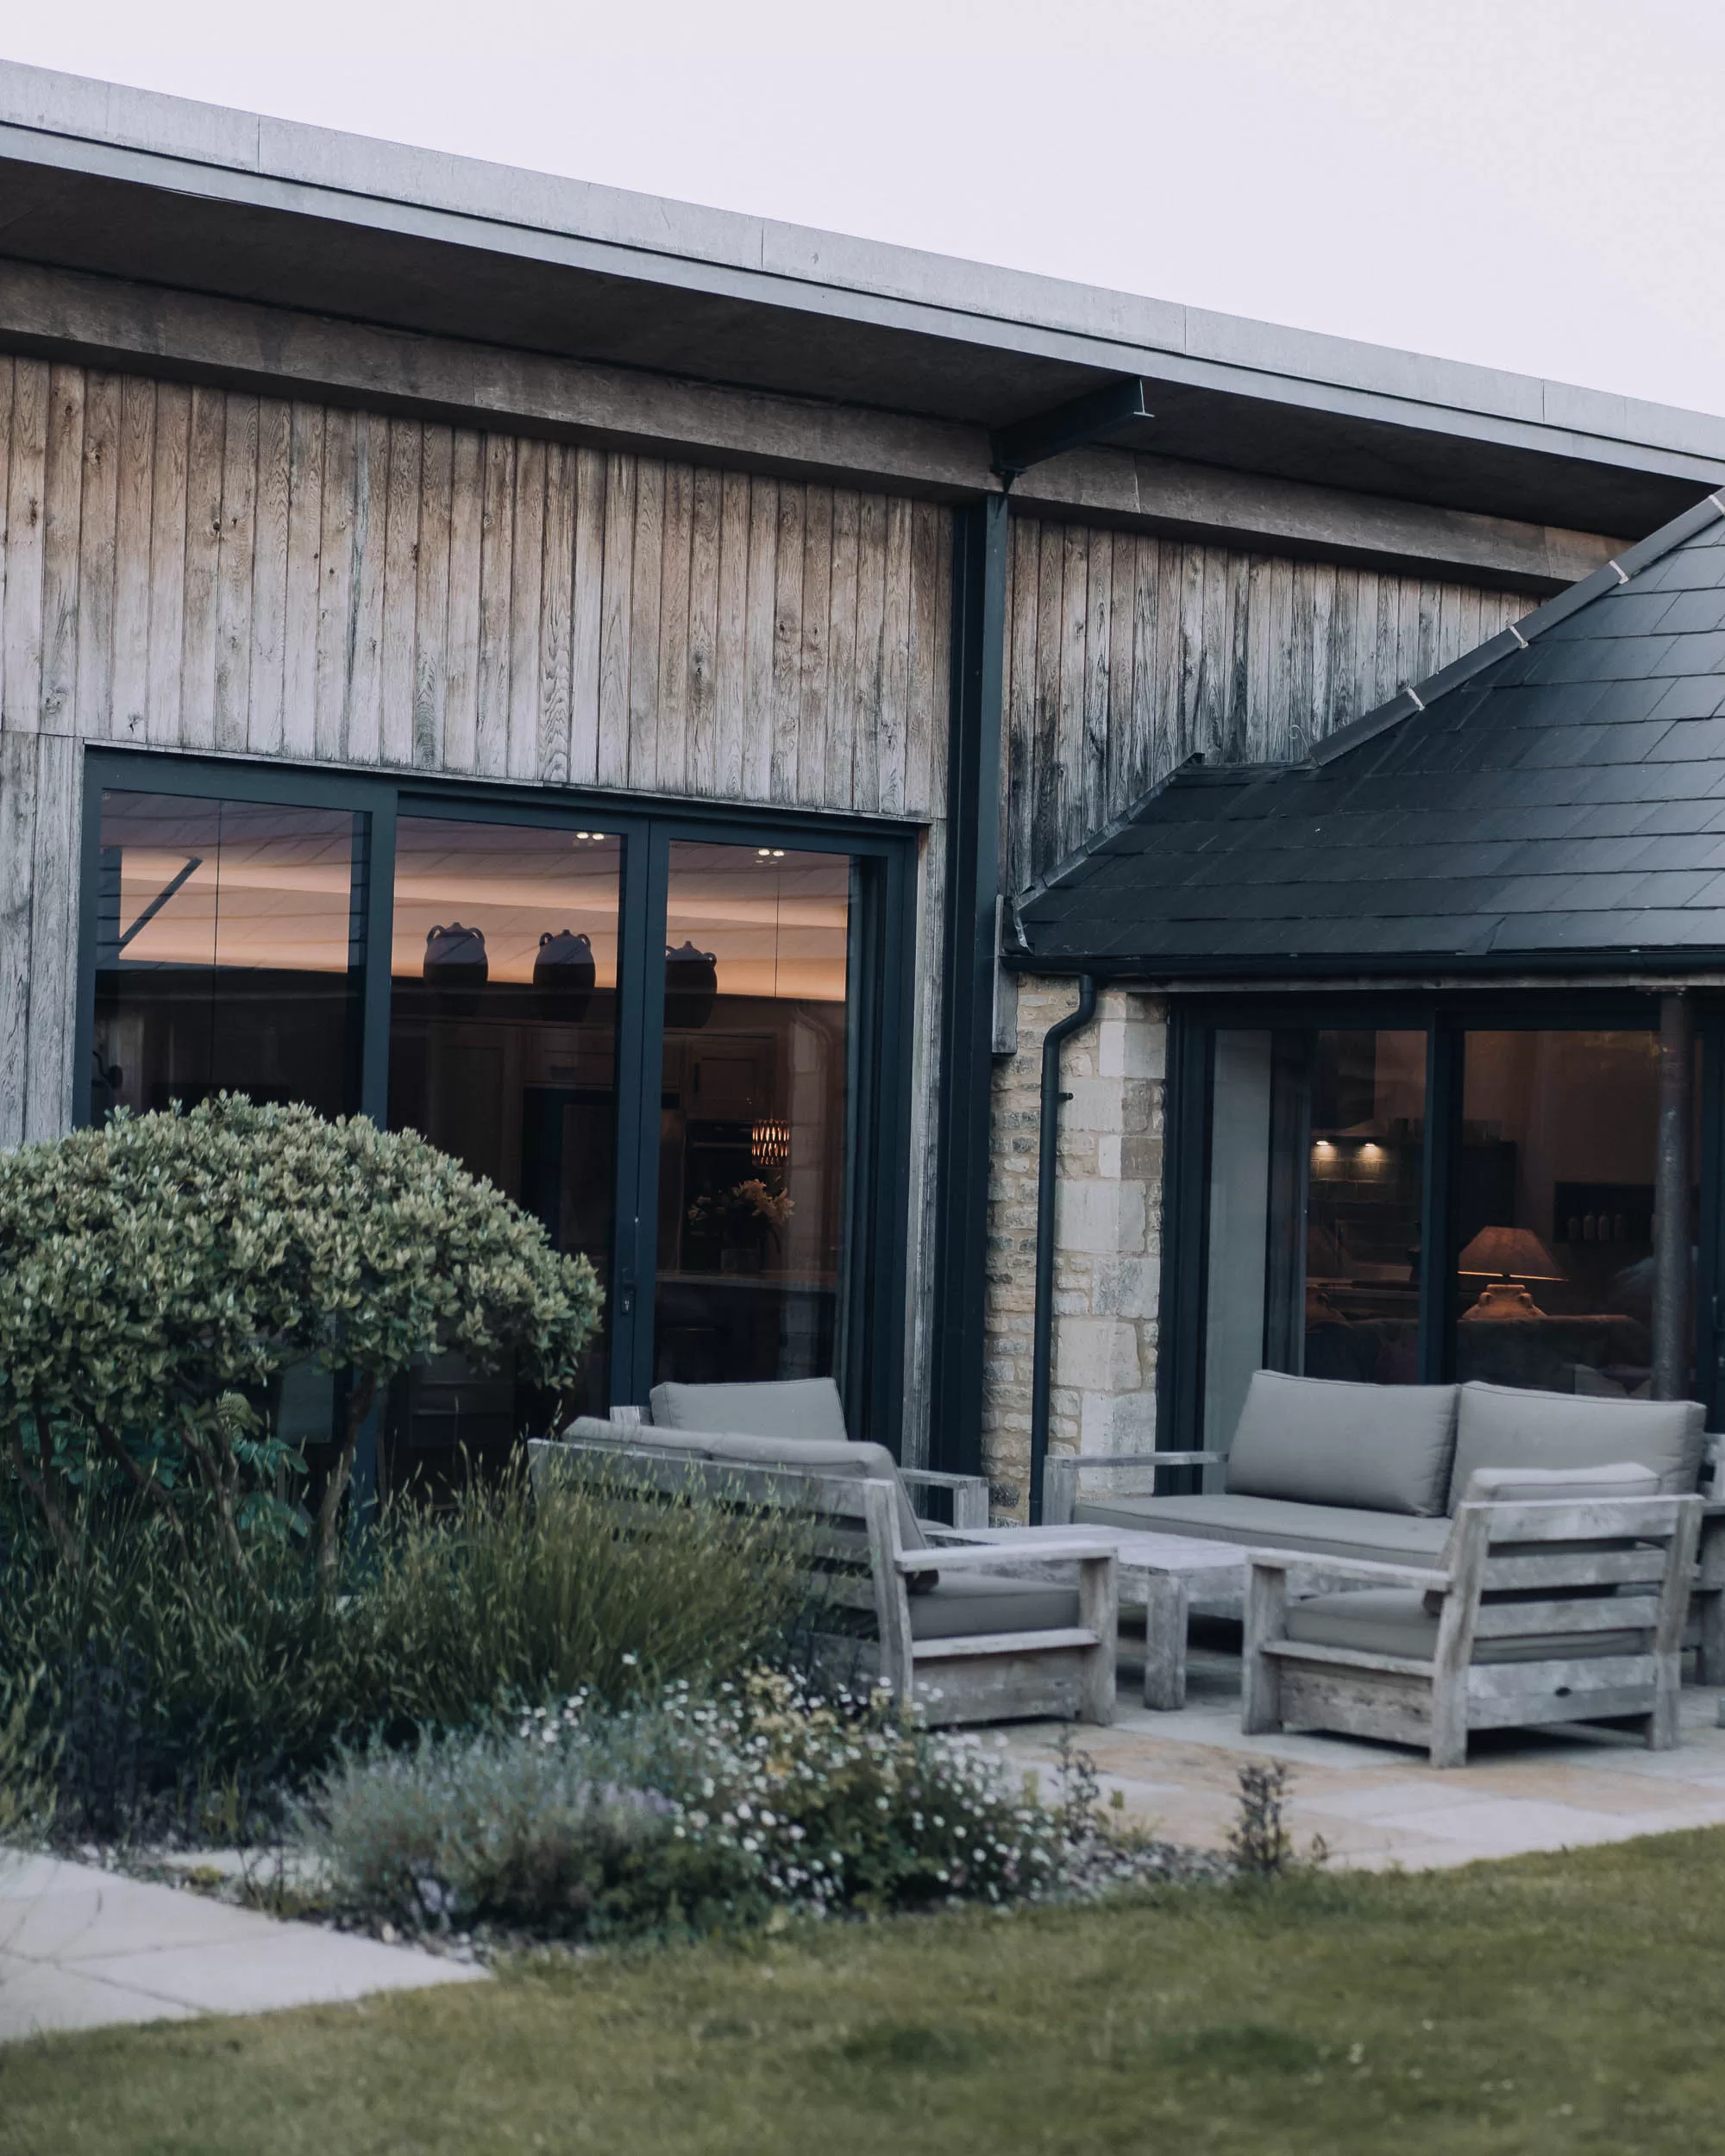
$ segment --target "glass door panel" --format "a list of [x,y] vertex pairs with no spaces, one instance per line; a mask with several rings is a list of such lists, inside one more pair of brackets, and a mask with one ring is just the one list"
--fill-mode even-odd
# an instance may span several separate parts
[[364,819],[353,812],[111,790],[103,793],[97,885],[91,1116],[98,1122],[121,1104],[140,1112],[196,1103],[225,1087],[265,1103],[302,1102],[332,1118],[357,1106],[364,922]]
[[668,845],[654,1350],[655,1380],[742,1382],[833,1372],[846,1181],[849,957],[853,862],[844,855],[681,841]]
[[[616,1034],[621,839],[614,833],[404,815],[398,822],[392,962],[389,1120],[415,1128],[542,1219],[557,1249],[586,1253],[605,1283],[611,1263],[616,1178]],[[396,1472],[436,1482],[457,1469],[461,1451],[483,1461],[505,1455],[534,1403],[519,1401],[509,1379],[480,1377],[452,1358],[415,1378],[392,1417]],[[603,1414],[608,1404],[609,1338],[603,1313],[574,1406]]]
[[1427,1037],[1425,1031],[1220,1029],[1215,1032],[1212,1063],[1201,1438],[1205,1450],[1226,1451],[1253,1371],[1264,1368],[1355,1382],[1406,1384],[1419,1378]]
[[1219,1030],[1214,1051],[1210,1188],[1208,1200],[1203,1449],[1226,1451],[1230,1445],[1252,1374],[1265,1365],[1271,1174],[1270,1137],[1274,1037],[1270,1031]]
[[1309,1376],[1383,1383],[1413,1383],[1419,1376],[1419,1323],[1427,1050],[1426,1032],[1357,1030],[1317,1032],[1311,1069],[1308,1183],[1305,1243],[1304,1370]]
[[1646,1396],[1652,1374],[1653,1213],[1658,1117],[1658,1042],[1652,1031],[1471,1031],[1465,1036],[1455,1275],[1455,1370],[1458,1377],[1574,1393]]

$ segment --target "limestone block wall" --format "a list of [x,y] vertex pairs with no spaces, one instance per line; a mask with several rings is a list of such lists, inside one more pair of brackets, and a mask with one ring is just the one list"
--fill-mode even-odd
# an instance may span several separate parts
[[[1160,1000],[1111,988],[1100,994],[1095,1020],[1067,1043],[1063,1057],[1063,1107],[1056,1213],[1055,1327],[1050,1446],[1101,1453],[1148,1450],[1153,1444],[1167,1014]],[[1018,1050],[995,1064],[988,1237],[988,1354],[984,1405],[984,1454],[1000,1514],[1023,1518],[1028,1497],[1040,1074],[1044,1035],[1076,1006],[1076,982],[1022,978],[1018,987]]]

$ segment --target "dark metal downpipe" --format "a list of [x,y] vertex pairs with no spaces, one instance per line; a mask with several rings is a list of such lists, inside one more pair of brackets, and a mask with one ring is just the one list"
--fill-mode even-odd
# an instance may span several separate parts
[[1031,1525],[1041,1524],[1043,1507],[1043,1479],[1047,1451],[1051,1405],[1055,1244],[1055,1206],[1060,1112],[1060,1056],[1065,1041],[1088,1024],[1095,1015],[1097,991],[1095,975],[1079,975],[1079,1001],[1075,1011],[1052,1026],[1044,1037],[1042,1058],[1034,1311],[1029,1510]]

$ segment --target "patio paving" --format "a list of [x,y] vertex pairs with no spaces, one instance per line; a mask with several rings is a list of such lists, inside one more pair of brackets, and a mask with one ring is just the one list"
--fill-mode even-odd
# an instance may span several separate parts
[[379,1991],[481,1979],[484,1971],[448,1959],[235,1908],[191,1891],[142,1882],[83,1864],[0,1850],[0,2042],[42,2031],[185,2018],[201,2013],[248,2013],[313,2003],[350,2001]]
[[[1291,1768],[1288,1821],[1300,1845],[1321,1835],[1335,1864],[1367,1868],[1425,1869],[1725,1823],[1725,1730],[1717,1727],[1718,1689],[1686,1685],[1682,1695],[1682,1744],[1672,1752],[1650,1753],[1630,1734],[1577,1727],[1495,1733],[1473,1739],[1466,1767],[1437,1771],[1411,1749],[1320,1733],[1245,1737],[1239,1730],[1239,1658],[1195,1640],[1189,1661],[1188,1705],[1171,1714],[1144,1709],[1138,1670],[1127,1663],[1120,1683],[1119,1719],[1111,1729],[1077,1727],[1074,1741],[1095,1761],[1106,1792],[1120,1791],[1126,1815],[1171,1841],[1220,1847],[1235,1817],[1238,1769],[1246,1758],[1279,1758]],[[1044,1794],[1051,1794],[1061,1724],[1026,1724],[1008,1733],[1008,1754],[1039,1773]]]

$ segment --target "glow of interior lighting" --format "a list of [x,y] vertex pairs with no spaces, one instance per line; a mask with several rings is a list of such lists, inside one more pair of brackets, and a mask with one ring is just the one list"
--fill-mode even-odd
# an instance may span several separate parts
[[1360,1148],[1361,1158],[1375,1159],[1382,1158],[1382,1150],[1375,1142],[1365,1142]]
[[1333,1155],[1335,1150],[1333,1144],[1328,1139],[1320,1138],[1314,1142],[1314,1150],[1315,1153],[1328,1156]]
[[762,1173],[782,1170],[788,1162],[791,1135],[789,1124],[781,1117],[762,1116],[754,1122],[751,1136],[751,1151],[753,1164]]

